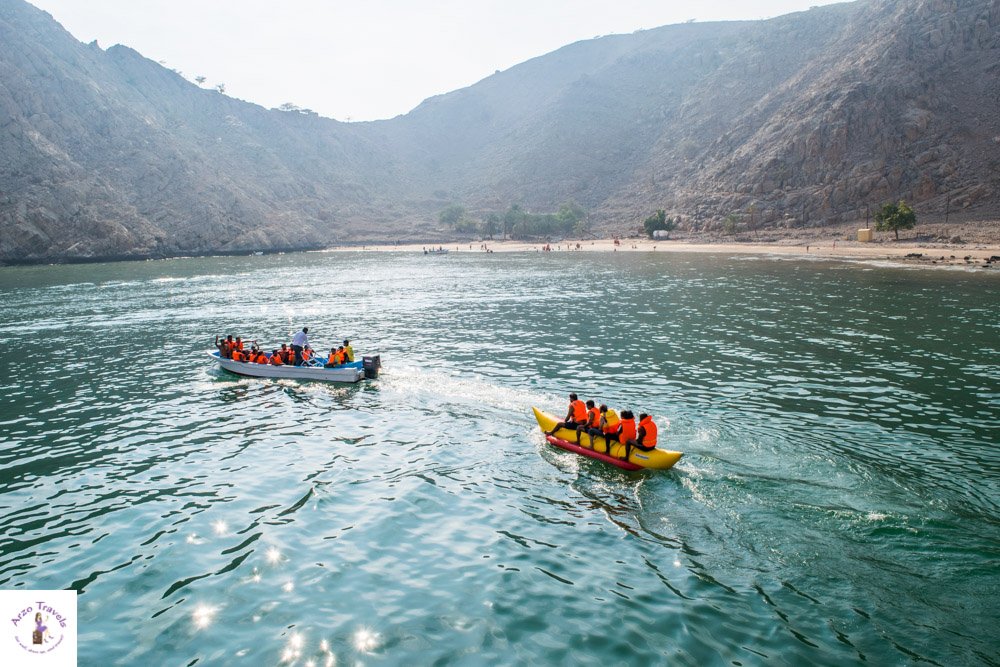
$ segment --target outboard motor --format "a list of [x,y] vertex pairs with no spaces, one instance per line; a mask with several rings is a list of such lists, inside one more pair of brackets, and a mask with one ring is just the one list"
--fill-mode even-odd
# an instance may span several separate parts
[[372,356],[363,356],[363,368],[366,379],[373,379],[377,378],[381,367],[380,355],[376,355]]

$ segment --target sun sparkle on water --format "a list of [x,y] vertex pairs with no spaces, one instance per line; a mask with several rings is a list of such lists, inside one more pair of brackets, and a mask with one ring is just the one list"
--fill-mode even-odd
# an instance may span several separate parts
[[353,638],[353,645],[358,652],[369,652],[373,651],[378,647],[380,638],[378,634],[368,628],[362,628],[358,629]]
[[203,604],[196,607],[192,614],[192,620],[197,628],[202,629],[209,627],[212,623],[218,608]]

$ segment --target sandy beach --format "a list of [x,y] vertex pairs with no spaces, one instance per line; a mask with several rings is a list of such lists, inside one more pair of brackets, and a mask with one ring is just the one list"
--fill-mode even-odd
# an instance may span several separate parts
[[[566,240],[547,244],[552,252],[670,252],[750,254],[796,256],[827,259],[876,261],[933,267],[962,266],[1000,271],[1000,261],[989,262],[990,257],[1000,257],[1000,244],[933,244],[902,240],[865,243],[851,240],[823,238],[807,242],[800,239],[787,239],[771,242],[706,242],[702,240],[656,240],[628,238],[615,243],[613,239],[579,240]],[[529,252],[545,252],[545,243],[533,242],[488,240],[477,242],[455,242],[432,245],[411,243],[338,246],[328,251],[415,252],[443,248],[452,253]]]

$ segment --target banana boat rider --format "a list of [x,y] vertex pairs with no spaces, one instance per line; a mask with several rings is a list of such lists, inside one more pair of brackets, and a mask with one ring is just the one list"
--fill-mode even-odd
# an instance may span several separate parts
[[590,444],[591,449],[594,449],[595,438],[599,436],[604,436],[606,443],[606,453],[610,455],[611,443],[618,441],[618,431],[621,419],[616,411],[602,403],[598,409],[600,416],[599,424],[595,427],[589,429],[588,433],[591,439]]
[[[657,442],[657,435],[658,429],[651,416],[645,413],[641,413],[639,417],[639,423],[637,431],[634,437],[626,438],[622,435],[621,440],[625,445],[624,461],[629,459],[631,449],[634,448],[647,452],[655,449]],[[631,412],[627,413],[631,416]]]
[[546,432],[546,435],[554,435],[556,431],[562,428],[575,429],[579,425],[586,425],[588,418],[587,409],[583,401],[579,400],[576,393],[569,393],[569,399],[570,403],[566,417],[563,422],[558,422],[550,432]]
[[[576,445],[581,446],[581,436],[584,432],[588,433],[599,425],[601,415],[593,400],[588,400],[585,404],[587,411],[587,416],[586,423],[577,425],[576,430]],[[591,436],[591,448],[593,445],[593,439]]]

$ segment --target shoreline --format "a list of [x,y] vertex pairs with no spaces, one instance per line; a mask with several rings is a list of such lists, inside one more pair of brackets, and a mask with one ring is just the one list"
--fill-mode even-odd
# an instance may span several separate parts
[[[615,246],[613,239],[603,239],[547,243],[552,252],[627,252],[705,253],[750,254],[841,260],[886,261],[911,266],[942,267],[954,266],[1000,270],[1000,261],[987,261],[993,257],[1000,257],[1000,244],[956,244],[949,247],[903,240],[888,247],[885,242],[866,243],[846,240],[816,239],[807,243],[801,240],[779,242],[732,242],[710,243],[680,239],[670,240],[654,240],[630,238],[620,240],[620,245]],[[427,244],[412,243],[356,245],[332,247],[319,252],[411,252],[422,254],[425,249],[443,248],[451,253],[472,254],[523,252],[542,252],[546,242],[488,241]]]

